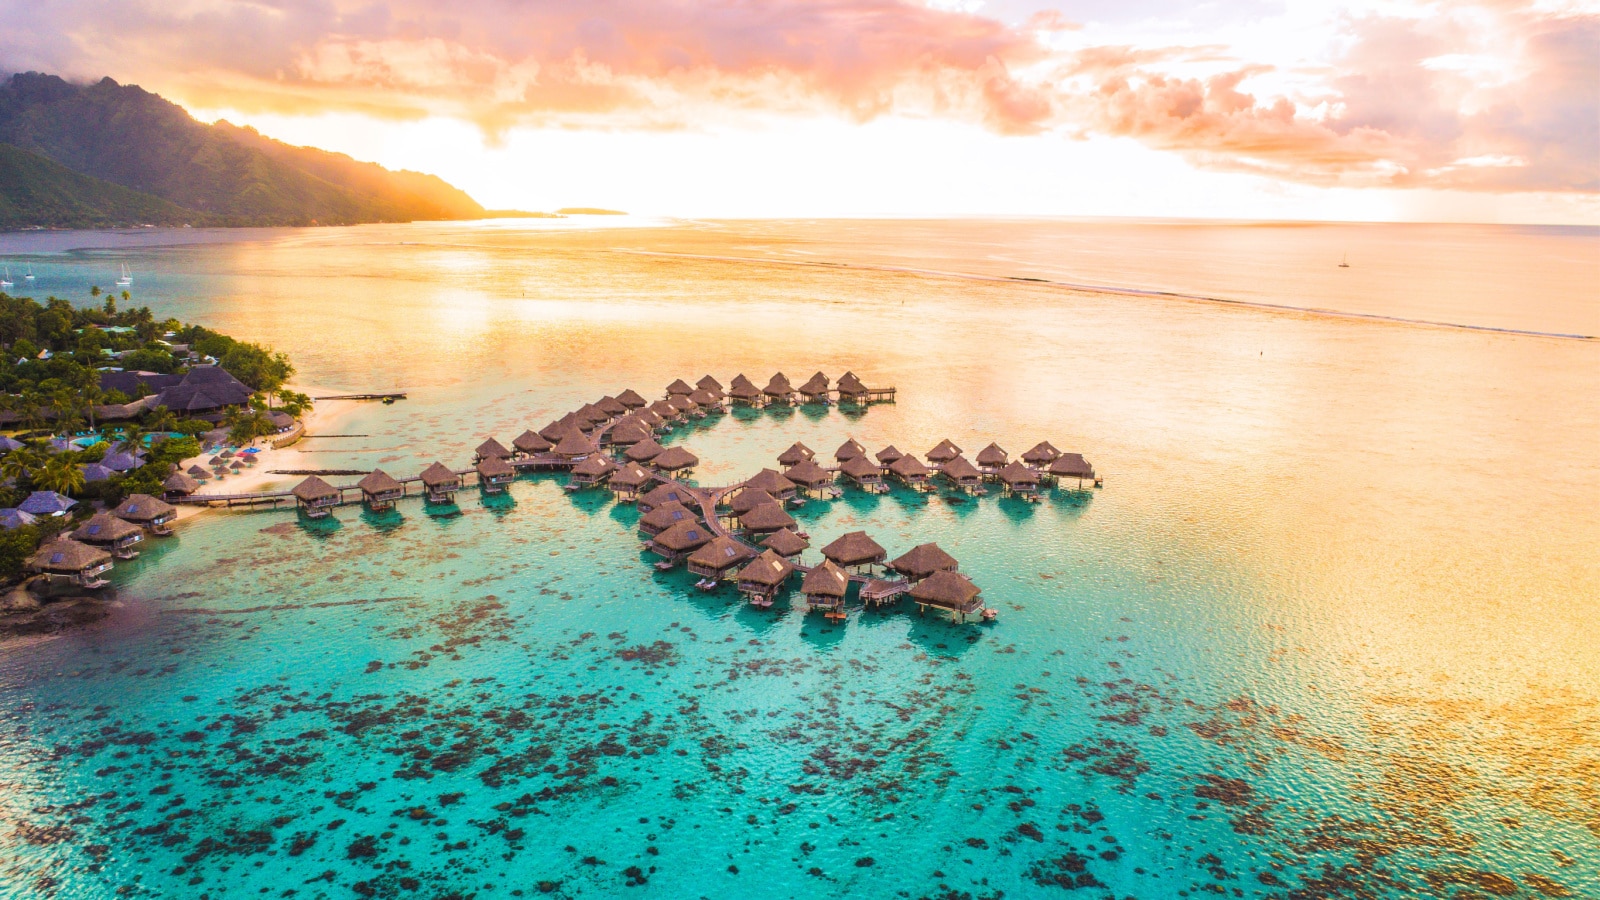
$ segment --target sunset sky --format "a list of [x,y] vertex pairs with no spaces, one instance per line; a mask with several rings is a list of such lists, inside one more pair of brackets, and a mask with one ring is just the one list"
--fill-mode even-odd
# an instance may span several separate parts
[[1153,0],[635,0],[457,0],[59,0],[14,11],[0,37],[0,66],[135,83],[182,103],[199,118],[250,124],[270,136],[441,175],[490,207],[609,206],[642,213],[700,216],[1028,214],[1600,223],[1600,2],[1358,0],[1344,3]]

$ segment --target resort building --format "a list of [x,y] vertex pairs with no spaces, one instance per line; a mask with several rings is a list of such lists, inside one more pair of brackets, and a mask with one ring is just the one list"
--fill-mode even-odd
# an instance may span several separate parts
[[616,400],[627,409],[632,410],[637,410],[642,409],[649,405],[649,401],[637,392],[631,389],[626,389],[616,396]]
[[645,534],[653,536],[681,522],[693,522],[698,520],[695,513],[678,501],[667,501],[643,514],[638,521],[638,530]]
[[476,448],[473,462],[476,463],[486,459],[494,459],[505,460],[511,458],[512,452],[506,448],[495,438],[491,437],[486,440]]
[[439,462],[434,462],[421,473],[421,480],[424,486],[427,503],[448,504],[453,503],[455,493],[460,490],[462,484],[460,476]]
[[76,500],[53,491],[34,491],[17,506],[22,511],[37,516],[58,516],[63,515],[78,504]]
[[612,473],[607,482],[609,487],[619,501],[631,501],[637,499],[639,492],[654,480],[654,474],[637,463],[629,460]]
[[960,568],[958,561],[940,548],[937,543],[929,542],[917,546],[889,563],[889,568],[912,582],[920,581],[939,571],[956,571]]
[[594,406],[612,420],[625,415],[629,412],[629,407],[622,403],[616,398],[608,395],[595,402]]
[[720,395],[724,392],[723,386],[712,375],[708,374],[701,377],[695,384],[698,389],[705,390]]
[[846,460],[841,467],[841,472],[861,489],[871,493],[880,493],[887,489],[883,482],[882,469],[863,454]]
[[575,430],[564,435],[554,448],[553,452],[568,462],[574,464],[599,453],[600,449],[591,437]]
[[695,521],[686,521],[678,523],[655,535],[647,545],[647,549],[664,559],[661,566],[669,568],[684,557],[710,542],[712,534],[705,526]]
[[478,483],[484,494],[496,494],[504,492],[509,484],[515,480],[516,472],[504,458],[490,457],[478,462],[475,467]]
[[331,509],[338,505],[341,499],[341,493],[318,476],[313,475],[306,478],[291,491],[296,500],[298,508],[309,518],[323,518],[330,514]]
[[82,543],[101,548],[111,553],[118,559],[134,559],[139,553],[133,548],[144,539],[143,529],[136,525],[122,520],[106,512],[100,512],[91,517],[72,532],[72,538]]
[[785,501],[795,498],[797,488],[796,483],[785,475],[769,468],[764,468],[743,484],[746,489],[756,489],[764,491],[778,501]]
[[938,467],[961,455],[962,449],[954,444],[949,439],[945,439],[926,454],[926,458],[931,465]]
[[737,517],[757,506],[776,502],[776,499],[765,491],[756,488],[744,487],[732,496],[729,505],[733,516]]
[[688,397],[694,403],[703,411],[707,413],[720,413],[724,411],[723,395],[719,392],[715,392],[703,389],[698,389]]
[[653,429],[647,424],[636,417],[629,416],[620,421],[607,432],[606,437],[609,444],[620,446],[628,446],[652,439]]
[[981,472],[986,475],[994,475],[1007,465],[1009,460],[1008,453],[996,443],[992,443],[979,451],[976,457],[976,462]]
[[740,526],[749,534],[756,535],[774,532],[785,529],[792,529],[796,527],[796,521],[783,509],[782,505],[774,501],[754,506],[739,516]]
[[891,444],[875,454],[875,458],[879,463],[885,475],[890,474],[892,465],[897,461],[906,455]]
[[572,469],[570,486],[575,488],[597,486],[605,482],[616,468],[616,463],[603,454],[595,453],[578,462]]
[[628,460],[638,463],[647,463],[663,452],[664,447],[652,438],[647,438],[632,445],[625,451],[624,455]]
[[843,535],[821,549],[826,559],[843,568],[859,574],[867,571],[871,566],[883,563],[887,555],[885,549],[863,531],[855,531]]
[[960,455],[944,463],[940,470],[942,475],[952,484],[964,490],[971,491],[981,488],[982,474],[973,464]]
[[526,430],[513,441],[513,447],[519,457],[528,458],[541,453],[549,452],[555,446],[539,434],[531,430]]
[[822,467],[813,460],[808,459],[802,461],[789,469],[782,476],[796,486],[814,494],[822,492],[834,481],[834,473]]
[[1045,468],[1063,454],[1047,441],[1042,441],[1022,455],[1022,461],[1026,464],[1037,469]]
[[74,585],[87,589],[99,589],[110,583],[98,577],[111,570],[113,563],[110,554],[103,549],[92,547],[68,538],[61,538],[44,544],[28,561],[28,568],[41,573],[52,579],[60,578]]
[[1079,453],[1064,453],[1051,463],[1047,471],[1048,476],[1060,479],[1065,478],[1076,479],[1080,487],[1084,480],[1099,482],[1092,465]]
[[753,604],[762,607],[770,606],[796,568],[788,559],[768,548],[741,569],[736,576],[738,590]]
[[787,558],[794,558],[809,548],[810,544],[808,540],[800,536],[791,527],[774,532],[760,542],[763,547],[780,555]]
[[659,400],[652,403],[648,408],[653,413],[662,420],[663,425],[668,425],[681,421],[684,417],[683,411],[673,404],[665,400]]
[[381,469],[374,469],[357,483],[366,506],[374,512],[391,509],[399,499],[403,498],[405,494],[404,485]]
[[890,464],[888,468],[891,474],[905,485],[914,489],[921,489],[926,486],[933,471],[912,455],[903,455]]
[[[163,536],[172,534],[171,523],[176,520],[177,510],[173,506],[147,494],[136,493],[127,496],[113,513],[120,519],[148,529],[153,534]],[[186,477],[180,473],[176,473],[168,479]]]
[[763,405],[763,394],[756,386],[741,374],[734,379],[728,391],[729,398],[734,402],[753,407],[759,407]]
[[673,474],[691,471],[699,462],[698,457],[682,447],[670,447],[664,449],[650,460],[650,465],[658,471]]
[[823,610],[829,620],[845,619],[844,607],[849,581],[848,575],[830,560],[824,560],[807,574],[802,582],[801,589],[809,608]]
[[910,595],[917,605],[920,614],[930,607],[950,611],[953,620],[959,623],[967,621],[968,617],[983,614],[984,603],[980,596],[981,590],[967,577],[955,571],[941,570],[920,581],[910,589]]
[[784,374],[780,372],[774,375],[762,392],[769,401],[790,404],[795,401],[795,390]]
[[1004,484],[1007,491],[1014,495],[1031,499],[1036,497],[1040,481],[1040,476],[1037,472],[1019,462],[1012,462],[998,471],[997,476]]
[[830,399],[830,387],[829,380],[825,374],[819,371],[799,387],[798,391],[806,403],[827,403]]
[[738,568],[744,565],[756,556],[756,552],[732,537],[724,535],[716,537],[690,554],[686,561],[689,573],[720,581],[727,578]]
[[688,504],[692,503],[698,505],[698,500],[682,486],[675,482],[667,481],[651,490],[638,499],[638,508],[643,512],[648,512],[669,502]]
[[851,459],[862,457],[866,455],[865,447],[851,437],[839,447],[835,454],[835,461],[841,464]]
[[669,400],[675,396],[682,396],[686,397],[694,392],[695,388],[681,378],[675,380],[667,386],[666,395]]
[[162,485],[163,494],[169,500],[185,499],[199,490],[199,483],[193,476],[180,472],[175,472],[166,479]]
[[800,442],[796,442],[776,458],[781,466],[787,469],[803,461],[813,459],[815,454],[810,448]]

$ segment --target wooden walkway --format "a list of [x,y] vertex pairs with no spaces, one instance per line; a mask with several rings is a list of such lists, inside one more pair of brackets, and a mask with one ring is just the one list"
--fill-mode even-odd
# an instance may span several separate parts
[[361,393],[321,396],[312,399],[317,401],[330,400],[395,400],[406,399],[407,395],[403,392],[393,392],[389,393]]

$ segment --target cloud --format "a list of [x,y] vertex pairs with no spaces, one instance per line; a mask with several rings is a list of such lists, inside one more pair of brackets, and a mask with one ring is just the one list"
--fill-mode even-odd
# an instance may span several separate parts
[[[1265,61],[1229,43],[1226,28],[1193,46],[1172,46],[1151,29],[1144,40],[1106,41],[1095,28],[1046,9],[1013,24],[985,14],[981,3],[902,0],[751,0],[711,3],[688,0],[501,0],[448,4],[424,0],[59,0],[11,17],[0,47],[6,67],[136,81],[197,107],[292,113],[344,110],[394,118],[445,116],[473,121],[492,137],[520,125],[592,129],[677,129],[740,121],[750,116],[831,115],[859,123],[890,114],[963,120],[1005,135],[1124,136],[1182,155],[1196,165],[1312,184],[1422,186],[1501,191],[1600,191],[1600,15],[1584,8],[1506,0],[1395,0],[1378,13],[1335,13],[1326,19],[1328,53],[1292,64]],[[1182,0],[1170,0],[1173,18],[1181,20]]]

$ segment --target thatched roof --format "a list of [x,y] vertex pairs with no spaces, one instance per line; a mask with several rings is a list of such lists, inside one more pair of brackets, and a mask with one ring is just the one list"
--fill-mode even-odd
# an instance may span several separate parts
[[171,474],[163,483],[162,487],[164,491],[180,494],[191,494],[199,489],[199,484],[194,478],[182,472]]
[[110,543],[122,540],[132,536],[142,534],[142,530],[139,526],[116,517],[107,512],[98,512],[72,532],[72,537],[86,543]]
[[676,410],[681,413],[689,412],[698,408],[699,404],[687,395],[683,395],[675,394],[666,402]]
[[460,486],[461,479],[455,472],[438,462],[435,462],[422,471],[420,477],[425,486],[429,488]]
[[1042,441],[1022,455],[1022,460],[1028,464],[1040,465],[1049,463],[1061,456],[1061,451],[1046,441]]
[[970,462],[961,456],[957,456],[942,465],[939,469],[946,477],[957,480],[964,480],[981,478],[981,472]]
[[747,387],[754,388],[755,386],[753,382],[749,380],[746,376],[741,373],[734,377],[730,383],[731,388]]
[[591,455],[599,452],[599,448],[591,437],[576,431],[572,431],[564,435],[554,448],[554,452],[562,456],[573,457]]
[[481,458],[491,458],[504,459],[512,456],[511,451],[506,448],[496,439],[491,437],[479,445],[475,451],[475,455]]
[[624,406],[630,409],[637,409],[642,408],[648,405],[649,401],[637,392],[630,388],[623,391],[615,398]]
[[750,478],[744,483],[746,488],[752,488],[765,491],[775,497],[793,492],[796,487],[795,482],[775,470],[768,468],[763,468],[758,474]]
[[804,460],[813,458],[815,452],[801,442],[797,442],[777,457],[777,461],[783,466],[792,466]]
[[978,465],[986,467],[997,467],[1006,465],[1010,455],[996,443],[992,443],[978,452],[976,459]]
[[539,453],[549,451],[553,446],[551,442],[532,430],[526,430],[513,441],[513,447],[517,450],[524,453]]
[[404,490],[403,484],[380,469],[375,469],[364,477],[357,483],[357,487],[367,494],[381,494],[393,492],[398,493]]
[[1011,462],[998,471],[997,475],[1009,487],[1014,489],[1020,486],[1037,484],[1039,479],[1038,474],[1028,467],[1019,462]]
[[592,426],[609,421],[610,416],[591,403],[586,403],[573,414],[581,422],[585,422]]
[[743,564],[756,556],[756,552],[733,538],[726,536],[718,536],[694,552],[688,559],[689,564],[720,571]]
[[596,453],[589,456],[575,465],[572,470],[572,474],[583,477],[597,478],[605,475],[616,468],[616,464],[603,454]]
[[959,612],[971,612],[982,605],[979,595],[982,591],[971,580],[956,572],[940,569],[911,588],[910,595],[917,602]]
[[705,526],[695,521],[681,521],[658,534],[652,539],[654,543],[675,553],[696,549],[710,542],[712,534]]
[[825,560],[807,574],[802,583],[801,589],[804,594],[837,597],[844,597],[848,587],[848,575],[831,561]]
[[836,461],[843,462],[849,459],[865,456],[866,452],[865,447],[851,437],[836,450],[835,457]]
[[[149,522],[174,515],[177,511],[173,506],[147,494],[137,493],[129,495],[116,509],[115,515],[131,522]],[[177,474],[173,477],[183,477]]]
[[764,490],[749,488],[745,488],[734,496],[730,503],[731,510],[735,515],[739,515],[758,505],[776,502],[775,498]]
[[515,475],[515,469],[503,459],[495,457],[491,457],[480,461],[475,467],[476,472],[480,479],[491,479],[511,477]]
[[957,569],[958,561],[940,548],[937,543],[930,542],[919,545],[889,563],[891,569],[912,579],[919,579],[927,577],[937,571]]
[[756,505],[739,516],[741,525],[745,530],[755,533],[765,533],[795,527],[796,522],[783,508],[781,504],[774,501],[769,503]]
[[859,393],[864,392],[868,389],[853,372],[847,372],[837,380],[837,389],[844,393]]
[[628,459],[637,462],[643,462],[653,459],[665,449],[657,441],[648,437],[634,444],[624,453]]
[[629,461],[617,469],[611,476],[609,480],[610,485],[614,488],[637,489],[650,482],[654,477],[653,473],[633,461]]
[[575,419],[570,415],[553,421],[537,431],[537,435],[552,444],[558,442],[570,431],[577,429]]
[[855,566],[883,560],[886,556],[885,549],[863,531],[854,531],[841,536],[822,548],[823,555],[842,566]]
[[648,425],[636,418],[631,417],[618,423],[607,433],[611,442],[620,445],[629,445],[638,443],[652,438],[653,431]]
[[797,555],[810,547],[809,541],[799,536],[794,530],[785,528],[777,531],[768,536],[761,542],[763,546],[785,557]]
[[609,416],[614,418],[626,414],[629,408],[613,396],[607,395],[596,401],[594,405],[600,410]]
[[43,545],[28,561],[29,567],[40,571],[61,574],[75,574],[85,569],[109,562],[112,558],[106,551],[69,539],[59,539]]
[[780,372],[773,375],[762,392],[770,396],[783,397],[792,394],[794,389],[785,375]]
[[652,509],[640,517],[639,525],[650,530],[662,531],[680,522],[694,522],[698,520],[696,514],[681,503],[676,501],[668,501]]
[[701,389],[695,391],[689,395],[688,399],[697,405],[702,407],[719,405],[721,401],[721,394]]
[[800,392],[811,395],[819,395],[827,393],[829,389],[829,380],[825,374],[819,371],[814,374],[803,384],[799,388]]
[[728,392],[729,396],[743,400],[750,401],[755,399],[761,396],[761,391],[752,384],[743,384],[735,383],[729,388]]
[[671,403],[664,400],[657,400],[648,407],[650,411],[665,421],[677,418],[681,415],[680,410]]
[[670,395],[681,395],[686,396],[692,393],[696,389],[681,378],[680,378],[675,380],[667,386],[667,393]]
[[1093,478],[1095,474],[1092,466],[1080,453],[1064,453],[1052,463],[1049,469],[1050,474],[1058,476],[1085,478]]
[[841,467],[842,473],[856,480],[869,479],[876,479],[881,477],[881,467],[863,455],[851,458],[845,461]]
[[692,501],[693,497],[683,486],[674,482],[666,482],[649,491],[639,499],[639,503],[643,507],[652,509],[670,502],[677,502]]
[[926,454],[926,458],[931,462],[937,464],[945,462],[958,456],[962,453],[962,449],[946,438]]
[[696,384],[698,388],[715,392],[722,392],[723,386],[712,376],[708,374],[701,377]]
[[904,455],[889,465],[890,471],[903,478],[911,479],[928,477],[932,470],[915,457],[910,455]]
[[632,418],[644,424],[653,429],[664,424],[665,420],[655,412],[647,407],[634,411]]
[[699,459],[692,453],[681,447],[668,447],[650,461],[652,466],[663,471],[676,471],[691,468],[699,464]]
[[802,461],[789,469],[785,474],[785,478],[795,484],[812,488],[829,483],[833,480],[833,474],[822,467],[813,460],[808,459]]
[[782,555],[768,548],[737,573],[737,580],[742,583],[752,583],[770,588],[781,584],[794,570],[794,566]]
[[308,503],[327,498],[337,498],[341,495],[338,490],[334,488],[321,478],[313,475],[308,477],[298,484],[292,491],[293,495],[298,499]]
[[892,445],[889,445],[875,454],[875,457],[882,466],[889,466],[906,455]]
[[205,477],[210,474],[205,468],[197,464],[191,466],[187,471],[188,474],[195,477]]

